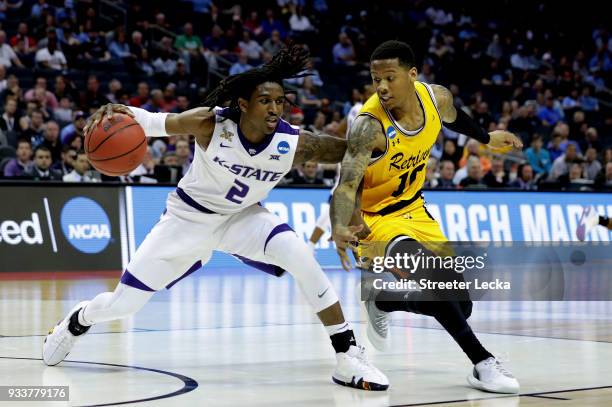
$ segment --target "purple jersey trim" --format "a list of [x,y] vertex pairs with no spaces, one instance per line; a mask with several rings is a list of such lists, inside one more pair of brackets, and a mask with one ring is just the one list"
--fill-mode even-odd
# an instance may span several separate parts
[[149,287],[133,275],[126,269],[122,276],[121,277],[120,282],[128,286],[141,290],[145,291],[154,292],[155,290]]
[[198,203],[185,192],[182,188],[178,187],[177,187],[176,191],[178,196],[180,197],[180,199],[188,205],[200,211],[205,213],[214,214],[215,212],[210,210]]
[[287,122],[285,120],[281,119],[278,124],[275,132],[293,135],[299,135],[300,130],[293,127]]
[[245,264],[252,267],[278,277],[282,276],[285,272],[285,270],[278,266],[270,264],[252,260],[236,254],[232,254],[233,256],[241,261]]
[[241,130],[239,126],[237,126],[237,130],[240,142],[248,154],[252,156],[257,155],[268,147],[274,137],[275,132],[267,135],[261,143],[256,144],[249,141],[246,137]]
[[264,247],[264,253],[270,240],[276,235],[283,232],[290,231],[294,231],[288,224],[284,223],[278,225],[274,227],[268,236],[265,242]]
[[199,260],[193,264],[185,273],[178,278],[173,281],[166,286],[166,289],[169,289],[181,280],[185,278],[202,267],[202,264],[200,260]]

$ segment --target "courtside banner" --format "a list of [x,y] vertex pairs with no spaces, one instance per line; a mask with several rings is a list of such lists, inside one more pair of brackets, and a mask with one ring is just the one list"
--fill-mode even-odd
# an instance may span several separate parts
[[69,187],[41,186],[9,186],[3,185],[0,189],[2,197],[0,201],[0,271],[52,271],[75,270],[121,270],[121,244],[119,210],[119,188],[109,187]]
[[[598,193],[463,191],[425,191],[424,195],[428,210],[439,223],[444,234],[452,241],[501,241],[506,242],[519,241],[577,241],[575,231],[583,208],[590,205],[600,213],[612,216],[612,194]],[[315,189],[278,188],[273,190],[267,200],[263,203],[265,207],[279,216],[283,222],[288,223],[304,241],[308,239],[322,210],[329,206],[329,189]],[[128,187],[128,215],[133,231],[133,241],[130,246],[130,252],[137,248],[163,211],[167,194],[174,189],[170,187]],[[329,242],[329,230],[318,243],[316,253],[318,261],[325,267],[340,267],[333,243]],[[598,241],[607,242],[612,240],[612,233],[598,226],[587,237],[587,241]],[[235,265],[240,264],[229,256],[215,254],[209,263],[211,267]]]

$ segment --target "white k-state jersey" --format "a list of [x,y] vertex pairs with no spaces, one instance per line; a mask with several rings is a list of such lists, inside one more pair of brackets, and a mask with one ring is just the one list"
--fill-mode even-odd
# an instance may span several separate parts
[[194,202],[210,211],[221,214],[234,214],[244,208],[262,201],[292,167],[299,136],[299,128],[280,119],[274,133],[267,136],[262,143],[254,145],[247,140],[240,130],[238,124],[228,118],[229,109],[215,108],[216,122],[213,134],[207,149],[204,149],[196,142],[194,158],[188,171],[178,184],[178,192],[180,197],[193,207]]

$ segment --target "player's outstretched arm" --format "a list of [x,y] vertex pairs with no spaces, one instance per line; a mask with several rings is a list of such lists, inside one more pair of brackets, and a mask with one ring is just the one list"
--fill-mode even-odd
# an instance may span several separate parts
[[85,136],[96,127],[105,117],[112,121],[113,114],[119,113],[128,115],[136,120],[143,128],[147,137],[165,137],[169,135],[194,135],[200,145],[207,146],[214,129],[215,123],[215,113],[206,107],[194,108],[179,114],[167,113],[152,113],[140,108],[126,106],[121,104],[108,104],[103,106],[90,117],[84,129]]
[[358,242],[357,234],[362,231],[364,225],[348,226],[355,211],[358,190],[373,152],[381,145],[385,143],[380,123],[368,116],[358,116],[352,126],[348,138],[346,152],[342,160],[340,182],[333,195],[331,209],[332,231],[332,237],[336,244],[338,253],[341,258],[343,267],[347,270],[352,266],[350,260],[346,253],[346,247],[352,242]]
[[432,84],[431,86],[437,103],[444,126],[459,133],[464,134],[482,143],[494,148],[499,148],[511,146],[518,149],[522,149],[523,145],[521,139],[509,131],[498,130],[488,133],[483,129],[461,109],[457,110],[454,106],[452,93],[444,86]]
[[346,150],[346,140],[324,134],[316,135],[309,131],[304,130],[300,130],[297,150],[295,154],[293,164],[296,165],[309,161],[316,161],[320,163],[339,163],[342,159]]

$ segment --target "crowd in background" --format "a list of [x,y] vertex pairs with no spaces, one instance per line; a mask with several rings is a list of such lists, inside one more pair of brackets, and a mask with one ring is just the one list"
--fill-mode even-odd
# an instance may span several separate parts
[[[111,102],[141,107],[152,112],[181,112],[200,104],[207,92],[226,75],[239,73],[266,62],[288,41],[303,44],[311,51],[310,76],[290,81],[285,119],[296,126],[344,137],[342,121],[353,105],[364,100],[364,85],[371,82],[368,69],[369,55],[381,41],[396,38],[410,43],[418,59],[419,81],[444,85],[452,91],[456,107],[465,110],[487,130],[504,129],[520,135],[526,147],[523,152],[493,151],[473,140],[444,128],[430,153],[426,186],[432,188],[496,188],[590,190],[612,190],[612,94],[610,90],[612,67],[612,38],[604,15],[588,15],[586,9],[564,14],[553,1],[538,1],[518,7],[509,1],[498,1],[493,8],[448,1],[275,0],[253,2],[224,0],[163,1],[31,0],[0,0],[0,175],[6,179],[21,179],[79,181],[176,182],[187,169],[193,154],[193,137],[180,137],[151,140],[144,163],[127,177],[109,178],[92,171],[82,149],[85,120],[102,105]],[[291,172],[284,181],[291,185],[331,185],[337,168],[309,162]]]

